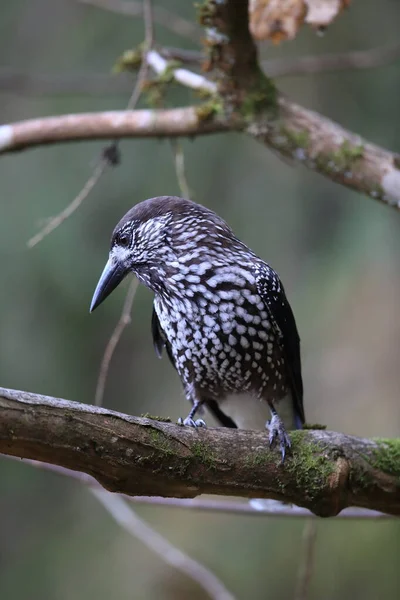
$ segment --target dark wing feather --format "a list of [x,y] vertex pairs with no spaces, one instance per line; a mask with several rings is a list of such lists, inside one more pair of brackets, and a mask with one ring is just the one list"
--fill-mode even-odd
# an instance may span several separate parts
[[157,357],[161,359],[164,346],[168,356],[174,368],[176,368],[170,345],[161,327],[157,314],[153,304],[153,309],[151,323],[152,334],[154,347]]
[[236,423],[227,415],[221,410],[216,400],[208,398],[205,400],[205,404],[214,417],[216,418],[223,427],[233,428],[237,428]]
[[301,428],[305,421],[303,401],[303,387],[301,369],[300,344],[300,340],[294,316],[291,308],[285,294],[283,286],[277,274],[267,264],[263,263],[258,265],[256,275],[256,285],[258,293],[261,297],[268,311],[270,321],[276,335],[281,341],[286,367],[291,384],[291,388],[293,401],[293,407],[295,415],[296,427]]

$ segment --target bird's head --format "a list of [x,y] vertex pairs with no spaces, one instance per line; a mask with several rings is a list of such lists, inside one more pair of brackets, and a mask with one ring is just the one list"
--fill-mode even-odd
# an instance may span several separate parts
[[143,283],[156,292],[160,292],[171,274],[181,267],[191,252],[199,252],[202,246],[221,236],[224,231],[228,234],[230,230],[223,220],[210,210],[183,198],[163,196],[146,200],[134,206],[119,222],[113,232],[108,260],[95,290],[90,308],[91,312],[104,301],[107,297],[129,273],[135,274]]

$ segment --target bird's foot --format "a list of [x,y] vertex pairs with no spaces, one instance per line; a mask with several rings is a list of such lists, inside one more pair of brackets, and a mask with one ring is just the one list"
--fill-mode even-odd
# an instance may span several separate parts
[[273,414],[271,420],[266,422],[266,426],[269,431],[269,444],[271,448],[273,447],[278,440],[282,457],[282,463],[284,463],[286,452],[291,446],[291,442],[283,423],[279,416],[277,414]]
[[201,427],[205,428],[206,427],[206,423],[203,419],[199,419],[195,420],[188,416],[184,420],[180,417],[177,422],[178,425],[180,425],[197,428]]

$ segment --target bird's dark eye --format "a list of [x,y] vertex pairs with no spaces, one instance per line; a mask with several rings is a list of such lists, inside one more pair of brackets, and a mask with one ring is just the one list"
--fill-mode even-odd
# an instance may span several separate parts
[[128,233],[122,233],[117,237],[117,241],[118,245],[119,245],[126,248],[127,247],[130,245],[130,237]]

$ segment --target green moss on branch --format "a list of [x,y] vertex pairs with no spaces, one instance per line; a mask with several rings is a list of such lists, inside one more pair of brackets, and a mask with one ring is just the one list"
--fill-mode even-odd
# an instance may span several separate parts
[[307,439],[302,431],[291,432],[292,449],[291,454],[292,458],[288,463],[286,468],[294,476],[297,486],[306,490],[310,500],[312,500],[320,494],[321,490],[325,488],[327,479],[334,473],[335,469],[334,459],[327,450],[326,446],[317,442],[311,442]]
[[213,96],[210,100],[199,105],[195,109],[197,115],[200,121],[206,121],[215,117],[223,114],[224,108],[222,99],[218,96]]
[[377,448],[373,453],[373,458],[371,462],[372,466],[377,469],[394,477],[398,478],[400,485],[400,438],[394,439],[376,438]]
[[196,441],[191,448],[196,461],[199,461],[202,465],[208,469],[215,469],[217,464],[217,458],[213,452],[208,446],[207,444],[201,441]]
[[251,89],[245,92],[240,105],[240,112],[247,122],[251,122],[255,117],[261,113],[268,116],[272,119],[276,118],[278,113],[277,94],[277,90],[273,82],[260,71],[259,70],[258,78],[254,81]]

